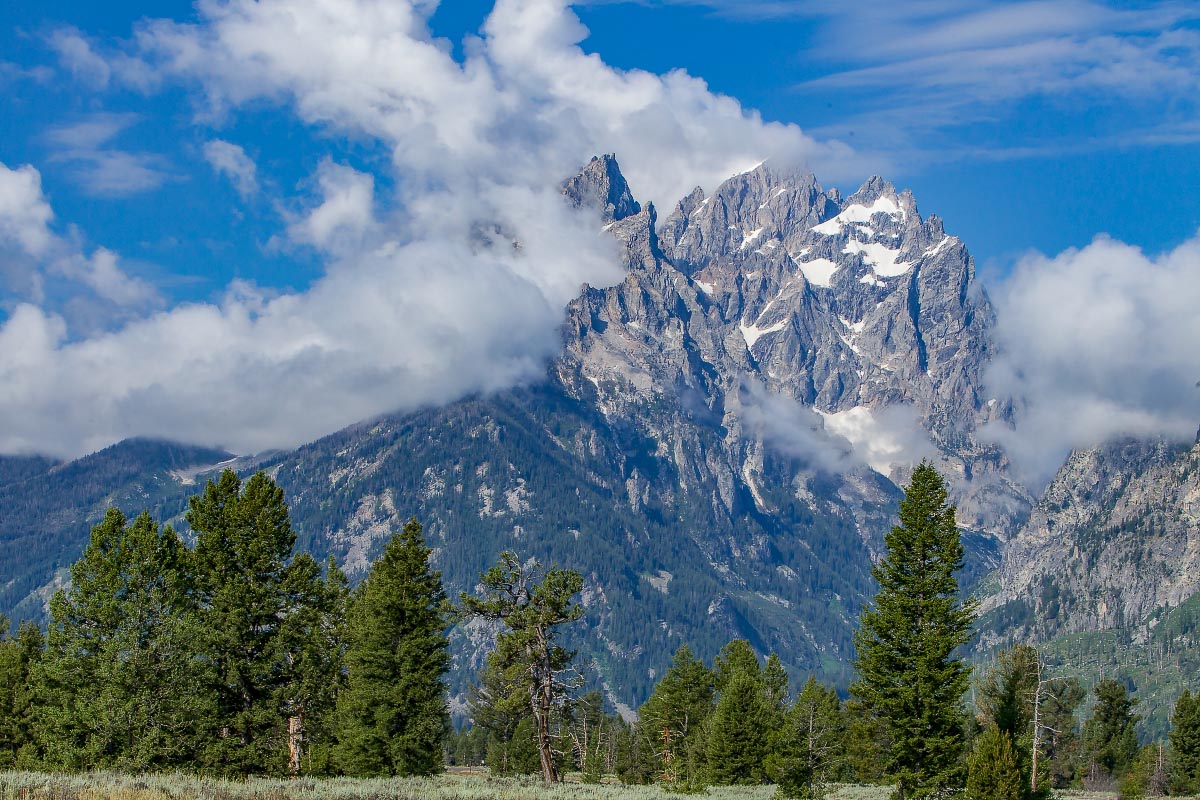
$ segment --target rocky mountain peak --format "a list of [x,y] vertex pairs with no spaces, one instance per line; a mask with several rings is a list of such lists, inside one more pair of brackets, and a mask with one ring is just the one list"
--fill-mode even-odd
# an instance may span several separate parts
[[641,212],[641,206],[634,198],[614,154],[593,157],[580,173],[566,182],[563,187],[563,193],[576,208],[585,206],[597,209],[606,224],[633,216]]

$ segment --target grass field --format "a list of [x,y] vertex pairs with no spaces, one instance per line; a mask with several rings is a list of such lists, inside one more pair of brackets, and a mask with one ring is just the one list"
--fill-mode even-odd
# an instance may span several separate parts
[[[591,785],[570,781],[548,788],[538,778],[493,778],[485,774],[453,773],[427,778],[381,779],[320,779],[227,781],[180,775],[131,776],[114,773],[64,775],[23,772],[0,772],[0,800],[680,800],[683,795],[669,793],[656,786]],[[710,800],[771,800],[775,791],[773,786],[711,787],[698,796]],[[886,800],[890,792],[886,786],[831,786],[828,800]],[[1112,800],[1116,795],[1065,792],[1058,795],[1065,800]]]

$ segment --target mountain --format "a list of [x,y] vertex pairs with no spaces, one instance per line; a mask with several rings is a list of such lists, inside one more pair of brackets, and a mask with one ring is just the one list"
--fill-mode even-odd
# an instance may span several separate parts
[[1053,657],[1059,671],[1095,679],[1105,674],[1123,676],[1137,688],[1148,731],[1166,733],[1168,714],[1179,692],[1200,674],[1200,439],[1195,443],[1121,438],[1096,448],[1073,452],[1052,480],[1027,522],[1007,544],[1000,566],[983,587],[981,641],[988,648],[1025,640],[1040,643]]
[[[1014,402],[985,392],[983,376],[993,352],[994,312],[965,245],[934,216],[922,217],[912,195],[874,177],[849,197],[822,188],[811,174],[761,165],[722,184],[710,197],[697,188],[662,219],[653,204],[639,204],[613,156],[601,156],[563,185],[564,201],[595,217],[598,235],[615,237],[627,272],[617,286],[584,288],[564,313],[561,351],[538,384],[361,423],[290,452],[227,462],[241,471],[265,468],[287,492],[299,546],[321,557],[332,553],[354,579],[361,578],[389,535],[413,514],[422,521],[451,595],[470,589],[503,548],[583,573],[585,618],[571,633],[587,675],[620,709],[638,706],[683,641],[707,659],[732,637],[747,637],[759,652],[777,651],[796,679],[816,675],[846,685],[858,612],[874,590],[869,571],[889,529],[911,464],[928,457],[948,477],[968,551],[964,583],[974,587],[987,612],[981,649],[1028,638],[1067,648],[1077,636],[1143,629],[1146,643],[1168,631],[1190,631],[1195,592],[1190,533],[1192,477],[1187,446],[1129,441],[1074,455],[1040,500],[1014,479],[1004,451],[976,434],[983,424],[1015,424]],[[230,454],[132,441],[66,466],[43,462],[0,468],[0,490],[34,505],[0,526],[0,610],[35,614],[108,501],[180,524],[187,495]],[[490,633],[468,622],[453,631],[456,692],[472,678]]]
[[0,560],[0,611],[14,620],[25,618],[42,619],[51,593],[62,584],[68,567],[84,550],[91,526],[100,521],[108,507],[115,505],[134,515],[151,508],[159,519],[181,513],[188,489],[195,490],[195,473],[232,458],[231,454],[218,450],[143,439],[131,439],[64,465],[51,459],[28,457],[0,459]]
[[[575,643],[614,701],[632,706],[644,699],[675,648],[685,640],[707,658],[732,637],[747,637],[761,652],[778,651],[797,677],[813,672],[845,685],[857,612],[871,593],[870,567],[896,509],[908,441],[935,441],[923,449],[953,475],[969,525],[972,576],[994,567],[997,545],[1032,501],[1007,475],[1003,453],[974,439],[974,428],[1005,413],[1006,406],[982,397],[979,388],[993,314],[965,249],[936,219],[922,220],[912,197],[875,178],[847,200],[821,189],[812,176],[761,167],[727,181],[710,199],[695,191],[661,223],[655,206],[636,203],[612,156],[597,158],[563,188],[570,203],[595,211],[598,224],[622,244],[627,277],[613,288],[586,287],[566,311],[562,349],[542,384],[359,425],[270,462],[271,473],[287,492],[304,547],[335,554],[353,576],[362,575],[384,538],[412,514],[424,522],[451,591],[467,590],[502,548],[581,571],[588,614]],[[458,657],[468,676],[480,655],[470,626],[456,632]]]

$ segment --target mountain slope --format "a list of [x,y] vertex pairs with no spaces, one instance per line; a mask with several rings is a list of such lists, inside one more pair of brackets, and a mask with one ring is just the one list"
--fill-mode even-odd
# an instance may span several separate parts
[[[612,288],[586,287],[565,312],[562,354],[548,366],[545,383],[364,423],[263,462],[287,492],[301,548],[338,557],[353,577],[361,577],[387,536],[413,514],[424,522],[450,591],[468,590],[502,548],[578,570],[585,575],[586,621],[572,634],[590,673],[615,701],[636,707],[684,640],[706,659],[732,637],[746,637],[762,652],[777,651],[798,679],[810,672],[845,685],[856,616],[872,590],[870,564],[893,520],[906,463],[929,456],[950,476],[969,546],[969,580],[995,567],[998,546],[1024,517],[1032,499],[1008,477],[1004,453],[974,437],[978,425],[1011,415],[1008,402],[983,397],[980,378],[990,352],[991,308],[966,249],[933,218],[921,219],[912,196],[874,178],[848,199],[822,189],[811,175],[760,167],[725,182],[710,198],[696,190],[661,222],[656,207],[637,203],[613,156],[596,158],[564,186],[564,197],[621,244],[627,276]],[[57,516],[45,550],[61,560],[82,546],[88,503],[145,501],[137,490],[70,504],[76,519]],[[455,631],[455,655],[463,668],[479,664],[486,633],[466,624]],[[187,486],[150,468],[164,518],[179,514]],[[53,566],[43,557],[3,599],[7,608],[50,579]],[[28,519],[3,540],[35,538]],[[460,689],[471,669],[456,672]]]
[[108,506],[116,505],[132,515],[151,508],[160,519],[180,512],[188,489],[194,489],[192,471],[230,459],[232,455],[218,450],[133,438],[76,461],[46,468],[48,460],[26,459],[22,473],[0,486],[0,578],[0,611],[14,619],[43,617],[50,594],[65,576],[66,568],[79,556],[87,542],[91,526],[100,520]]

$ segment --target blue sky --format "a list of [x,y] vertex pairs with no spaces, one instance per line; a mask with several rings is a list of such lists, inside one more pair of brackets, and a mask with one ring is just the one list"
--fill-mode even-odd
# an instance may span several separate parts
[[[617,151],[639,198],[670,207],[691,184],[707,187],[764,157],[806,162],[823,183],[850,191],[874,172],[914,191],[923,214],[937,213],[969,245],[1000,304],[1039,275],[1078,269],[1096,236],[1129,270],[1166,269],[1193,245],[1200,222],[1200,13],[1193,3],[1038,2],[992,3],[963,0],[846,4],[823,0],[614,0],[567,5],[564,0],[275,0],[153,4],[60,2],[8,1],[0,33],[0,343],[30,355],[0,367],[10,389],[0,403],[12,423],[0,436],[0,449],[77,453],[136,432],[199,439],[246,450],[297,443],[365,416],[529,379],[554,348],[557,317],[580,283],[616,280],[608,253],[586,251],[569,267],[555,262],[554,245],[577,251],[546,190],[595,151]],[[547,261],[533,269],[462,254],[455,218],[508,216],[547,248]],[[298,403],[290,412],[260,398],[273,385],[292,395],[329,391],[328,404]],[[376,301],[405,319],[372,325],[361,314],[341,316],[345,303]],[[214,396],[245,410],[245,423],[233,432],[209,402]],[[472,307],[506,296],[522,320]],[[112,386],[73,380],[85,370],[110,375]],[[472,320],[448,320],[456,303]],[[460,287],[479,282],[478,298]]]

